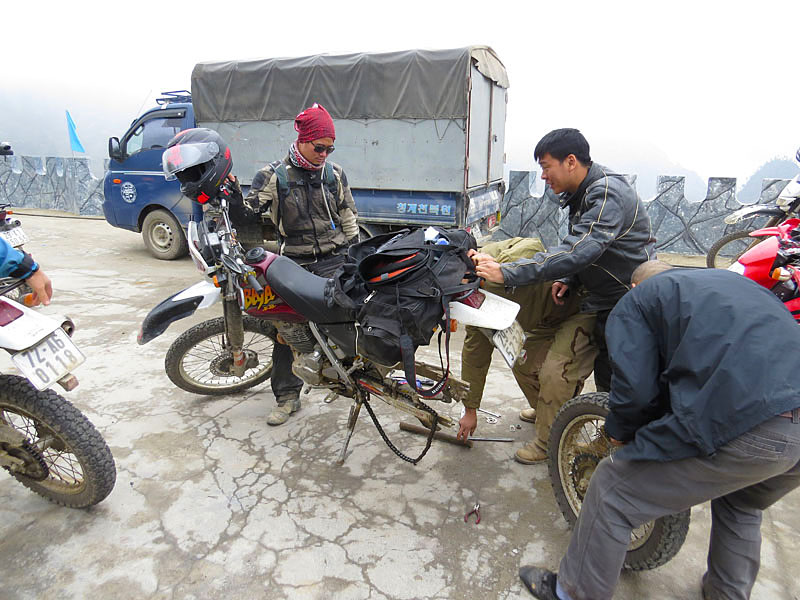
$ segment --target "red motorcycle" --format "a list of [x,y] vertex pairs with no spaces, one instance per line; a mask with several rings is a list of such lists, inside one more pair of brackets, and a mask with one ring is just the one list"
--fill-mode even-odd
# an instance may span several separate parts
[[766,238],[743,254],[728,268],[751,279],[770,290],[783,302],[793,315],[796,321],[800,324],[800,219],[794,218],[785,221],[777,226],[760,229],[749,234],[753,237],[762,237]]

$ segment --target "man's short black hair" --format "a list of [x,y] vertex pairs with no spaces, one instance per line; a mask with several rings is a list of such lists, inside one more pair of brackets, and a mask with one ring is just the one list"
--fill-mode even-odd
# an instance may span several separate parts
[[563,161],[569,154],[574,154],[580,163],[586,166],[591,166],[590,149],[588,142],[578,129],[571,128],[564,128],[554,130],[545,135],[537,144],[534,151],[534,156],[537,161],[546,154],[550,154],[554,158],[559,161]]

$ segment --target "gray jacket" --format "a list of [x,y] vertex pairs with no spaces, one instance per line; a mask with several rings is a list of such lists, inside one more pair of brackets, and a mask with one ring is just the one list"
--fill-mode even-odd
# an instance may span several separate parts
[[637,193],[624,177],[595,162],[576,192],[563,198],[561,207],[569,207],[570,223],[569,232],[560,245],[533,257],[502,265],[505,285],[510,287],[524,285],[543,280],[567,280],[573,288],[578,283],[584,286],[588,294],[581,307],[584,313],[611,309],[630,287],[631,274],[638,265],[655,257],[655,239],[651,232],[649,217]]

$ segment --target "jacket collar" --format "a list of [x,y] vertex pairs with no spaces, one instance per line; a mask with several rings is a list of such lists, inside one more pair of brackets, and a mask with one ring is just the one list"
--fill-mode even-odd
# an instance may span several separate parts
[[579,186],[575,193],[572,194],[564,193],[560,195],[560,207],[563,208],[568,206],[572,208],[577,206],[584,195],[588,187],[593,183],[603,177],[607,173],[607,169],[598,164],[593,162],[586,176]]

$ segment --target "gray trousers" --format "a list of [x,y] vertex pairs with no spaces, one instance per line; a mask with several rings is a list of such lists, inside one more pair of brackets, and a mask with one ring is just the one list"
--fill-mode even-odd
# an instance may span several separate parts
[[711,499],[712,525],[706,573],[703,578],[703,588],[708,600],[739,600],[749,598],[760,566],[761,528],[762,511],[800,484],[800,425],[785,417],[774,417],[721,447],[712,457],[697,457],[667,462],[619,460],[611,456],[603,460],[594,473],[566,554],[559,565],[558,581],[573,600],[611,600],[624,560],[632,529],[664,515],[680,512]]

